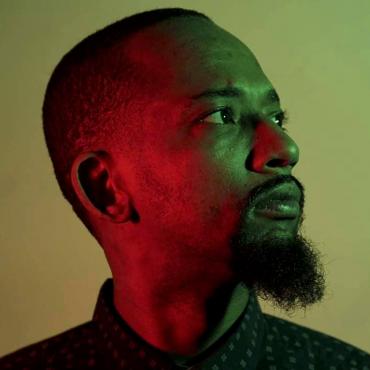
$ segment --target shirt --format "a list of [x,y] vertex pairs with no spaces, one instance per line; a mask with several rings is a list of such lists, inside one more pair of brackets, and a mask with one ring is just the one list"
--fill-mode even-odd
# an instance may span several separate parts
[[128,370],[178,370],[182,369],[223,370],[341,370],[370,370],[370,355],[358,348],[328,335],[262,312],[254,290],[250,291],[248,303],[242,314],[224,335],[207,349],[195,357],[186,365],[178,366],[168,354],[152,346],[133,331],[118,313],[113,304],[113,278],[108,278],[101,287],[92,320],[49,338],[22,348],[1,358],[0,370],[10,369],[33,370],[88,369],[111,370],[121,369]]

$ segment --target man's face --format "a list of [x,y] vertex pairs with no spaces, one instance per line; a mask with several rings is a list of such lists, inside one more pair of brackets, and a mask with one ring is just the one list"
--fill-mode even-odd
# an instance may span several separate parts
[[[150,261],[133,267],[137,276],[146,274],[152,263],[161,265],[160,273],[150,278],[157,280],[164,290],[197,284],[202,278],[221,282],[231,279],[244,282],[248,287],[254,286],[258,294],[271,298],[280,306],[287,309],[312,304],[323,296],[323,276],[317,254],[299,232],[303,217],[303,186],[290,174],[300,154],[297,145],[280,126],[281,105],[272,91],[273,87],[250,50],[232,35],[202,18],[167,20],[132,37],[128,48],[131,59],[140,66],[150,81],[145,92],[147,98],[142,101],[142,111],[135,116],[142,124],[142,135],[135,158],[130,158],[130,178],[126,181],[132,191],[132,197],[140,219],[137,231],[143,246],[132,252],[129,247],[124,252],[140,254],[141,261]],[[295,190],[300,197],[300,210],[295,218],[285,219],[258,215],[254,206],[256,202],[267,197],[269,192],[284,184]],[[127,164],[123,158],[120,163],[123,176],[127,176]]]

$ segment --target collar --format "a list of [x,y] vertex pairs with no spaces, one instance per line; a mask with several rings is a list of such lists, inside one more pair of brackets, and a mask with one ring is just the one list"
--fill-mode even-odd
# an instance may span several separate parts
[[98,350],[102,357],[103,363],[111,369],[131,368],[132,370],[147,369],[167,370],[174,369],[204,369],[217,370],[242,368],[248,370],[254,370],[257,365],[260,355],[265,332],[265,321],[254,290],[250,290],[247,306],[241,315],[231,327],[221,338],[200,354],[194,357],[184,366],[176,365],[167,353],[155,348],[134,332],[115,309],[113,301],[113,278],[108,278],[101,287],[93,315],[93,321],[98,330],[97,341]]

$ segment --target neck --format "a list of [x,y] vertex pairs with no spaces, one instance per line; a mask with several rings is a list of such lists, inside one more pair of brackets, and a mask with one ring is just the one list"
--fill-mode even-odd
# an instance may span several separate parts
[[[171,356],[177,364],[182,364],[187,362],[191,358],[200,354],[206,350],[225,334],[240,316],[246,307],[248,302],[249,292],[245,286],[240,283],[236,285],[231,294],[224,313],[219,320],[216,319],[214,323],[210,326],[200,342],[197,350],[194,354],[186,356],[173,353]],[[217,309],[213,306],[209,308],[215,310]]]
[[226,332],[241,315],[248,302],[248,289],[241,283],[223,285],[208,294],[199,294],[204,288],[200,282],[197,287],[191,291],[178,291],[170,297],[166,295],[166,299],[159,300],[150,298],[157,297],[161,292],[152,295],[147,291],[136,303],[133,299],[134,295],[127,289],[120,289],[115,283],[114,296],[114,304],[121,316],[136,333],[151,345],[169,354],[177,362],[182,362],[201,353],[212,345]]

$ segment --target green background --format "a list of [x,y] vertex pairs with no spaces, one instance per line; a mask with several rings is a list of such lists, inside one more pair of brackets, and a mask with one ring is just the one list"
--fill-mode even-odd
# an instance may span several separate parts
[[41,123],[41,108],[45,87],[52,70],[62,56],[82,38],[116,20],[136,12],[162,6],[176,6],[192,8],[205,13],[221,26],[233,33],[251,48],[278,92],[290,117],[287,129],[300,147],[300,161],[293,172],[306,187],[305,234],[315,242],[323,254],[327,273],[328,293],[324,300],[306,311],[298,311],[291,319],[261,300],[264,311],[332,335],[370,352],[370,226],[370,121],[370,1],[316,0],[164,1],[73,0],[53,1],[0,0],[0,53],[1,93],[0,232],[1,257],[0,262],[0,355],[56,334],[91,319],[100,286],[111,273],[102,250],[74,214],[58,188],[44,142]]

